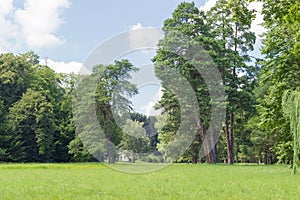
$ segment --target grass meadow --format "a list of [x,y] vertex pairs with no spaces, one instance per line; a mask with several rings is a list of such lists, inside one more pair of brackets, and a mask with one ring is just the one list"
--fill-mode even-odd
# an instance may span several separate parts
[[263,165],[211,165],[203,164],[199,165],[185,164],[174,164],[160,170],[147,173],[133,174],[121,172],[110,168],[105,165],[94,163],[90,164],[0,164],[0,200],[26,199],[115,199],[206,199],[293,199],[297,200],[300,199],[300,174],[295,175],[291,175],[291,169],[286,165],[265,166]]

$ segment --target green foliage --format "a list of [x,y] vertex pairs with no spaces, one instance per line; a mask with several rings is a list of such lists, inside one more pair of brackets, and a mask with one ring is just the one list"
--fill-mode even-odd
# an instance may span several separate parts
[[[224,132],[227,146],[227,155],[228,163],[233,164],[234,154],[239,153],[239,145],[245,139],[242,139],[243,135],[248,134],[243,131],[243,127],[253,109],[252,105],[253,101],[251,89],[253,84],[252,79],[256,68],[248,64],[250,60],[249,52],[253,50],[253,46],[255,42],[255,34],[249,30],[255,17],[255,10],[249,10],[248,6],[251,1],[247,0],[230,0],[232,1],[223,0],[217,1],[215,6],[210,9],[207,14],[207,20],[213,36],[216,40],[213,56],[215,62],[218,67],[223,79],[226,89],[226,93],[228,98],[227,113],[225,120]],[[241,72],[245,75],[240,76]],[[233,141],[235,137],[237,140]],[[236,148],[234,151],[234,144]]]
[[292,133],[294,142],[293,143],[293,152],[294,150],[293,159],[293,173],[295,174],[297,169],[300,165],[300,93],[297,91],[285,91],[283,95],[282,103],[283,111],[286,116],[289,120],[291,133]]
[[[100,64],[94,67],[92,74],[83,77],[81,81],[79,82],[76,95],[73,104],[75,113],[74,117],[76,122],[76,126],[78,135],[87,149],[90,153],[101,161],[107,158],[109,163],[115,162],[117,155],[117,148],[122,139],[122,131],[119,125],[123,123],[121,119],[125,118],[122,113],[128,113],[132,110],[131,103],[127,98],[137,94],[136,86],[130,83],[129,80],[131,77],[130,73],[135,72],[137,69],[127,60],[122,60],[120,61],[115,61],[113,64],[105,66]],[[70,149],[70,152],[76,152],[81,150]],[[74,144],[71,148],[78,146]]]
[[[181,115],[188,111],[181,105],[186,105],[186,107],[192,106],[194,105],[188,105],[188,100],[183,97],[181,98],[175,95],[176,88],[172,89],[172,87],[183,87],[180,83],[179,79],[175,80],[176,74],[177,73],[188,80],[192,87],[192,89],[198,99],[201,117],[195,120],[200,122],[198,128],[198,135],[202,134],[202,140],[205,134],[201,130],[207,129],[210,118],[210,99],[207,86],[199,73],[194,67],[193,65],[199,65],[201,61],[197,61],[195,58],[199,56],[201,49],[195,49],[191,48],[197,43],[196,46],[201,48],[209,46],[208,27],[205,23],[205,14],[197,8],[194,3],[183,2],[178,6],[173,13],[171,18],[165,20],[163,29],[165,32],[165,38],[159,42],[159,49],[153,60],[155,64],[155,70],[156,76],[162,80],[163,90],[163,95],[157,107],[158,108],[163,108],[166,115],[165,126],[161,128],[158,136],[160,143],[158,146],[163,153],[170,156],[167,147],[171,147],[169,151],[175,150],[171,146],[179,142],[173,139],[178,129],[181,122]],[[194,147],[191,147],[189,156],[194,163],[197,162],[198,157],[198,153],[200,149],[199,142],[200,136],[194,138]],[[207,64],[204,63],[201,67],[205,68]],[[185,90],[182,88],[177,88],[177,90]],[[192,60],[187,61],[188,57]],[[192,94],[185,96],[191,96]]]
[[150,140],[151,151],[155,151],[157,149],[158,137],[157,131],[155,127],[155,125],[157,122],[157,120],[155,116],[151,116],[147,117],[147,116],[140,113],[130,113],[130,116],[131,120],[143,123],[143,126],[141,126],[145,129],[146,133]]
[[13,134],[14,139],[13,143],[15,147],[18,146],[19,150],[18,152],[12,152],[12,159],[15,161],[31,162],[44,161],[50,161],[53,151],[53,137],[56,127],[54,123],[53,107],[40,92],[29,89],[23,94],[22,98],[11,107],[8,118],[14,135]]
[[53,156],[55,162],[67,162],[72,159],[70,155],[68,146],[75,137],[75,126],[73,118],[72,105],[72,98],[74,94],[75,87],[75,83],[79,81],[81,76],[73,74],[59,74],[58,77],[60,81],[59,82],[61,86],[58,91],[60,95],[57,95],[58,101],[56,101],[57,108],[55,120],[57,125],[57,130],[54,136],[54,151]]
[[[129,80],[131,77],[130,73],[137,71],[137,68],[132,65],[128,60],[123,60],[121,61],[115,61],[115,63],[111,65],[105,66],[101,65],[97,66],[93,69],[94,75],[99,81],[96,90],[96,104],[98,104],[97,109],[97,117],[105,132],[105,133],[115,145],[119,145],[121,138],[121,131],[114,120],[113,115],[118,112],[122,113],[131,111],[131,103],[128,99],[128,97],[131,97],[137,94],[137,89],[135,85],[129,82]],[[114,134],[111,136],[108,134]]]
[[15,56],[11,53],[3,54],[0,55],[0,96],[1,96],[5,106],[6,112],[8,112],[8,108],[14,103],[20,99],[22,95],[27,89],[29,87],[31,74],[34,72],[32,66],[38,65],[38,59],[37,55],[36,55],[31,52]]
[[8,140],[6,134],[6,130],[5,126],[6,126],[4,113],[4,111],[5,113],[4,108],[3,102],[0,96],[0,160],[4,160],[6,155],[6,151],[5,147],[7,144]]
[[0,138],[1,160],[6,161],[39,162],[62,161],[66,161],[70,160],[67,147],[68,143],[75,137],[74,126],[72,122],[72,114],[69,87],[66,83],[63,75],[57,74],[49,67],[39,65],[38,56],[32,52],[29,52],[24,54],[16,55],[9,53],[0,55],[0,69],[1,73],[0,84],[0,128]]
[[126,123],[122,129],[123,133],[122,139],[120,145],[121,150],[130,152],[132,158],[134,163],[136,159],[139,159],[140,155],[147,154],[150,149],[150,140],[147,136],[146,131],[143,127],[143,123],[127,119]]
[[78,136],[76,136],[70,143],[68,146],[69,150],[68,154],[72,155],[72,159],[71,160],[75,162],[82,162],[93,161],[94,159],[93,157],[85,147],[82,142]]
[[[249,51],[253,50],[253,46],[255,41],[255,34],[249,30],[256,13],[247,8],[249,1],[231,1],[219,0],[211,10],[206,13],[199,10],[194,3],[181,3],[174,11],[171,18],[165,20],[163,29],[166,36],[159,44],[159,49],[153,60],[155,64],[155,73],[162,81],[164,92],[161,100],[157,106],[163,108],[165,113],[169,115],[167,125],[161,131],[159,136],[161,148],[171,140],[179,126],[180,112],[183,108],[178,105],[179,102],[174,93],[175,92],[165,86],[170,80],[163,77],[169,77],[169,74],[178,72],[189,81],[197,97],[200,117],[197,121],[199,132],[189,150],[193,162],[197,162],[198,156],[199,146],[207,133],[208,126],[210,122],[211,106],[211,100],[207,85],[202,76],[193,66],[198,65],[204,69],[209,68],[211,64],[202,56],[207,52],[211,56],[223,79],[228,98],[227,117],[224,119],[225,123],[224,130],[227,146],[228,162],[233,164],[234,146],[234,137],[238,138],[237,142],[237,153],[239,145],[249,141],[248,133],[243,130],[243,126],[254,110],[253,103],[255,102],[252,92],[254,82],[253,77],[256,72],[253,66],[247,64],[250,60]],[[214,149],[210,152],[205,152],[208,162],[216,162],[216,154]],[[201,53],[199,47],[203,48],[204,52]],[[168,70],[166,68],[172,68],[175,72]],[[242,72],[245,76],[237,76]],[[191,48],[196,46],[197,50]],[[187,58],[191,58],[188,63]],[[190,38],[187,40],[183,37]]]
[[299,44],[300,40],[299,35],[300,28],[299,23],[299,15],[295,14],[300,12],[300,8],[299,1],[293,0],[286,0],[276,1],[266,0],[263,5],[264,25],[267,31],[264,35],[264,45],[262,51],[266,58],[261,63],[263,67],[259,75],[258,79],[257,106],[258,116],[256,116],[257,125],[253,127],[263,133],[265,138],[270,138],[269,142],[272,142],[269,148],[275,153],[277,153],[280,161],[291,162],[291,148],[290,144],[293,139],[290,133],[290,128],[288,120],[284,116],[282,105],[282,99],[283,95],[286,90],[295,90],[300,87],[299,74],[300,59],[299,55]]

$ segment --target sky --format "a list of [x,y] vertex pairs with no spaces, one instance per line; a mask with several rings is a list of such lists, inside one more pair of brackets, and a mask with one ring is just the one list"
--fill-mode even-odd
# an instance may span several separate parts
[[[121,33],[132,30],[136,30],[145,27],[162,27],[164,20],[170,17],[174,10],[181,1],[179,0],[154,0],[150,1],[132,0],[67,0],[0,0],[0,53],[11,52],[18,54],[27,52],[32,50],[40,56],[41,63],[45,63],[46,59],[48,65],[58,72],[78,72],[84,62],[95,48],[100,44]],[[153,111],[152,107],[161,95],[159,81],[155,80],[144,84],[140,84],[140,93],[139,97],[134,99],[134,106],[138,111],[148,115]],[[153,69],[150,73],[151,67],[147,69],[144,67],[151,64],[150,60],[155,53],[153,49],[139,54],[134,53],[126,56],[132,58],[135,65],[139,65],[147,71],[143,74],[153,74]],[[194,2],[205,11],[215,4],[215,0],[200,0]],[[264,30],[256,24],[261,23],[261,15],[254,23],[253,30],[258,35]],[[256,55],[259,50],[260,40],[256,45]],[[261,8],[256,3],[251,8]]]

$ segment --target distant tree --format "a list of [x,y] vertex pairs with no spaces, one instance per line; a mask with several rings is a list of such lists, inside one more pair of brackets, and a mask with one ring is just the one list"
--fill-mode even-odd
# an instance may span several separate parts
[[119,145],[122,150],[130,152],[133,159],[132,161],[135,162],[135,160],[139,158],[139,155],[144,153],[145,155],[150,149],[150,140],[147,136],[145,129],[143,127],[142,128],[143,124],[142,122],[133,121],[129,119],[128,119],[122,130],[123,130],[123,134],[122,139],[120,145]]
[[[94,73],[98,78],[100,80],[96,90],[96,99],[98,120],[99,120],[109,141],[116,146],[120,144],[122,136],[122,132],[119,126],[117,125],[113,116],[113,112],[128,112],[132,109],[131,106],[131,102],[127,98],[137,94],[137,90],[136,86],[130,83],[129,80],[131,76],[130,73],[137,71],[137,68],[132,65],[128,60],[122,60],[120,61],[115,61],[115,63],[111,65],[105,66],[95,66],[93,70]],[[115,154],[112,150],[110,143],[109,142],[107,151],[108,157],[108,162],[115,162]]]
[[5,119],[4,113],[5,113],[3,102],[1,99],[1,95],[0,97],[0,160],[5,160],[5,158],[7,155],[6,148],[8,144],[8,141],[6,133],[6,128],[5,128],[7,125]]
[[29,53],[19,55],[15,55],[11,53],[0,54],[0,155],[0,160],[6,161],[10,161],[8,150],[12,145],[11,142],[12,135],[9,129],[9,123],[7,117],[10,107],[21,98],[23,93],[25,93],[30,84],[30,77],[33,72],[32,66],[38,64],[37,56],[31,52],[27,52]]
[[53,106],[46,99],[40,92],[29,89],[23,94],[21,99],[13,105],[10,109],[9,116],[8,116],[11,128],[13,132],[12,136],[13,142],[10,151],[11,156],[13,161],[30,162],[47,162],[51,161],[53,152],[53,137],[56,130],[56,126],[54,122]]
[[[106,157],[109,163],[115,162],[117,154],[117,148],[122,139],[122,130],[116,120],[123,118],[118,114],[128,113],[132,110],[131,103],[127,98],[137,94],[137,89],[135,85],[129,82],[131,76],[130,73],[134,72],[138,69],[132,65],[128,60],[122,60],[120,61],[116,61],[112,64],[105,66],[100,64],[94,67],[92,74],[84,77],[78,84],[75,97],[76,97],[74,106],[75,110],[75,119],[79,137],[82,139],[84,144],[87,145],[91,154],[100,158]],[[91,125],[91,113],[95,114],[97,118],[97,124],[99,124],[99,128],[97,129]],[[95,86],[92,92],[90,87],[85,87],[91,83],[96,85]],[[98,144],[97,146],[96,141],[102,141]],[[89,110],[86,109],[88,106]]]
[[158,136],[157,131],[154,125],[157,121],[155,116],[149,116],[149,117],[140,113],[130,113],[130,118],[134,121],[135,121],[143,123],[143,126],[142,126],[145,130],[147,135],[151,141],[151,150],[153,151],[157,150]]
[[72,97],[75,85],[76,80],[78,79],[76,75],[72,74],[68,75],[58,74],[53,70],[47,66],[36,65],[32,67],[34,71],[31,75],[30,88],[36,91],[40,91],[53,106],[54,122],[57,127],[53,137],[54,147],[53,158],[55,162],[67,162],[70,158],[67,146],[70,142],[75,136],[75,126],[73,122],[72,107]]
[[[56,127],[63,127],[59,124],[63,123],[62,117],[63,119],[66,113],[62,114],[63,106],[67,100],[63,97],[66,95],[65,87],[62,83],[62,76],[56,73],[47,66],[41,66],[39,63],[38,56],[32,52],[18,55],[14,55],[10,53],[0,55],[0,73],[1,71],[0,80],[0,94],[2,102],[2,113],[0,138],[1,136],[0,148],[4,149],[7,153],[7,149],[18,149],[18,147],[15,143],[14,131],[10,129],[13,126],[6,116],[8,116],[11,108],[20,101],[28,90],[37,92],[42,95],[47,103],[51,104],[51,109],[49,110],[51,117],[53,114],[53,122]],[[55,127],[55,133],[53,134],[54,150],[53,154],[55,158],[54,161],[69,161],[69,156],[67,152],[67,144],[70,142],[68,138],[64,142],[63,152],[57,149],[61,148],[57,144],[61,142],[57,140],[64,134],[61,130]],[[3,160],[9,161],[11,156],[10,154],[7,154]],[[68,114],[72,111],[70,106],[65,110]],[[49,161],[53,160],[52,156]],[[73,130],[73,137],[75,135]]]
[[[78,162],[83,162],[94,161],[95,159],[85,146],[83,144],[80,138],[77,134],[74,139],[69,143],[67,147],[68,147],[69,151],[67,152],[72,156],[71,161]],[[104,161],[104,157],[102,160],[100,158],[99,161]]]
[[75,88],[75,84],[80,80],[81,76],[72,73],[70,74],[60,74],[60,82],[61,88],[63,91],[59,93],[62,94],[58,99],[57,104],[59,110],[55,113],[56,117],[56,121],[58,128],[54,136],[54,152],[53,156],[55,162],[67,162],[73,158],[69,153],[69,149],[68,146],[71,141],[75,139],[75,125],[73,117],[72,104],[72,99],[74,94]]
[[10,106],[21,98],[23,93],[25,93],[30,84],[32,80],[33,69],[32,67],[38,64],[38,56],[32,52],[28,52],[28,53],[17,55],[11,53],[1,54],[0,57],[0,95],[2,99],[4,106],[5,111],[6,115]]

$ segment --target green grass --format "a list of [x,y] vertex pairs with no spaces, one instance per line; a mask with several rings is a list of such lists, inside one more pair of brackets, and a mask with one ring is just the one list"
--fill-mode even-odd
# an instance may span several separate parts
[[2,164],[0,167],[0,200],[23,199],[113,199],[205,199],[293,199],[297,200],[300,199],[300,174],[293,176],[289,167],[285,165],[281,166],[233,165],[235,166],[221,165],[194,165],[188,164],[172,165],[160,170],[154,172],[138,174],[131,174],[118,171],[100,164]]

